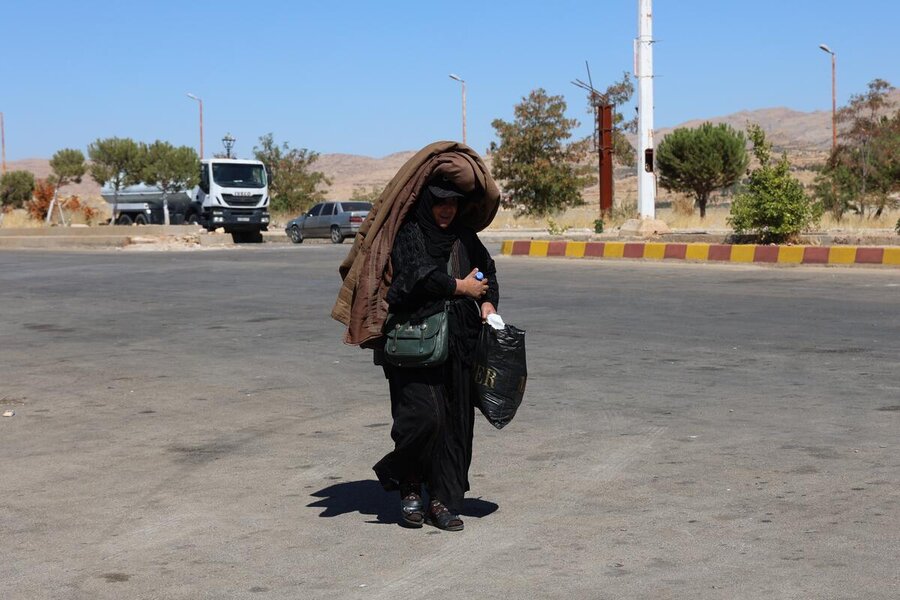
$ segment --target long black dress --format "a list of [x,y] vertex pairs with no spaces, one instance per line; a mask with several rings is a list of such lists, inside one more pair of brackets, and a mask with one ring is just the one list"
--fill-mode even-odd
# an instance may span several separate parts
[[[494,261],[473,231],[456,226],[447,233],[456,238],[449,247],[450,275],[443,254],[431,244],[423,229],[433,225],[433,219],[423,227],[419,221],[432,218],[428,212],[420,210],[417,218],[404,224],[398,233],[391,255],[393,280],[386,299],[393,309],[412,310],[415,318],[423,318],[442,310],[446,299],[451,301],[449,313],[449,357],[445,365],[429,368],[400,368],[384,365],[385,375],[389,381],[393,424],[391,435],[396,447],[372,468],[387,491],[397,489],[401,483],[423,482],[432,499],[440,500],[453,512],[460,512],[465,492],[469,490],[468,471],[471,463],[474,417],[471,370],[475,347],[481,327],[480,304],[489,301],[496,307],[500,301]],[[478,302],[469,297],[454,297],[455,279],[467,276],[475,266],[484,273],[489,283],[488,291]]]

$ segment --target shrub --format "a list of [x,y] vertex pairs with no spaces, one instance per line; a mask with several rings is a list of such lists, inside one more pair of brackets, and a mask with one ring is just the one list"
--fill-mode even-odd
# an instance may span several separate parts
[[790,174],[790,164],[785,154],[775,164],[771,160],[771,146],[759,125],[751,125],[748,131],[753,145],[753,152],[760,164],[759,168],[752,170],[745,188],[734,199],[728,221],[737,234],[755,233],[763,243],[777,243],[789,240],[818,221],[822,211],[821,206],[808,198],[801,183]]
[[570,228],[568,225],[562,226],[555,221],[551,216],[548,220],[548,233],[551,235],[561,235],[566,233]]
[[35,178],[31,172],[22,170],[15,170],[4,173],[0,179],[0,205],[5,207],[16,208],[22,207],[31,199],[33,191],[35,187]]
[[25,206],[31,218],[38,221],[44,221],[46,217],[55,192],[55,185],[49,180],[48,179],[37,180],[34,187],[33,196],[29,202]]

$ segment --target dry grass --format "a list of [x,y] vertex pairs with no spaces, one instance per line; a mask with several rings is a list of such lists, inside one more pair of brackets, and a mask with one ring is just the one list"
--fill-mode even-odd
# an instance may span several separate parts
[[[694,208],[692,203],[675,198],[667,198],[657,207],[656,216],[668,224],[672,230],[681,230],[726,231],[731,229],[727,222],[730,212],[730,205],[708,205],[705,219],[701,219],[697,209],[687,212],[688,207]],[[863,231],[886,230],[893,231],[900,216],[900,209],[885,212],[879,219],[863,218],[853,215],[848,215],[838,221],[830,214],[824,215],[818,227],[819,231]],[[550,216],[557,229],[594,229],[594,220],[600,215],[597,203],[581,206]],[[550,225],[548,218],[521,217],[516,218],[511,211],[501,209],[490,227],[494,230],[537,229],[547,230]],[[632,197],[616,204],[611,218],[605,220],[605,229],[609,231],[621,226],[627,219],[636,217],[636,202]]]
[[[83,204],[89,206],[98,211],[98,213],[89,224],[80,210],[65,210],[65,216],[68,224],[83,225],[96,225],[108,219],[110,215],[110,209],[108,204],[100,198],[91,198],[82,201]],[[5,228],[34,228],[46,226],[44,221],[33,219],[25,209],[16,209],[5,214],[0,227]],[[59,222],[58,212],[54,209],[54,224]]]

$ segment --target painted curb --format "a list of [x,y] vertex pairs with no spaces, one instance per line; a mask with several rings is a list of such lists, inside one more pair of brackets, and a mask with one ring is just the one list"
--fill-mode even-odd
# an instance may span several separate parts
[[876,265],[900,267],[900,247],[834,246],[792,246],[733,244],[628,242],[594,242],[527,240],[504,240],[501,251],[503,255],[540,257],[670,260],[767,264],[844,265]]

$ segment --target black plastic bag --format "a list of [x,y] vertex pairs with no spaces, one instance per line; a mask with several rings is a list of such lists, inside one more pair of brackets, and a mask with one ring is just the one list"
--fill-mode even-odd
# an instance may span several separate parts
[[477,405],[488,421],[500,430],[512,420],[523,399],[527,378],[525,342],[525,331],[510,325],[498,330],[485,323],[482,328],[476,353],[474,372]]

